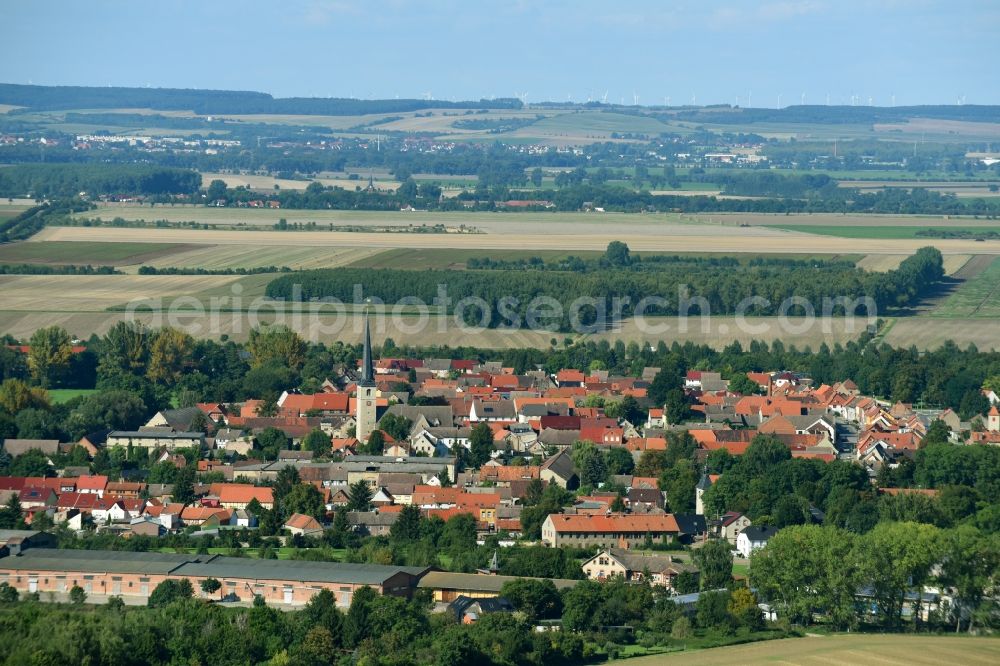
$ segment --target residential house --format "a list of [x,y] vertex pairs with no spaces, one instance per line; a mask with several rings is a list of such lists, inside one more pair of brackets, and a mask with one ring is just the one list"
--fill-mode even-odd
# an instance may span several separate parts
[[588,579],[602,581],[617,577],[630,582],[640,582],[648,580],[651,584],[664,587],[670,591],[674,591],[677,577],[683,573],[698,575],[699,571],[697,567],[684,563],[669,555],[650,555],[619,548],[610,548],[600,552],[583,563],[582,568]]
[[749,558],[752,552],[757,549],[764,547],[772,536],[778,532],[777,528],[769,527],[759,527],[749,526],[742,531],[737,538],[736,549],[742,557]]
[[610,547],[624,545],[628,547],[639,546],[649,541],[656,543],[670,543],[680,535],[679,525],[671,514],[647,515],[632,515],[614,514],[601,516],[597,515],[581,515],[549,514],[542,526],[542,541],[552,547],[567,545],[585,548],[596,545]]
[[515,609],[514,605],[504,597],[480,598],[473,598],[461,595],[448,605],[448,611],[455,614],[456,620],[462,624],[472,624],[485,614],[501,613],[513,613]]
[[542,480],[552,483],[569,490],[575,490],[579,485],[579,477],[576,471],[574,463],[568,449],[564,449],[541,464],[539,475]]
[[167,428],[152,428],[136,431],[113,431],[108,434],[106,445],[108,447],[120,446],[125,448],[129,446],[149,448],[164,448],[170,450],[181,448],[201,448],[204,444],[204,434],[200,432],[177,431]]
[[220,505],[228,509],[245,509],[253,500],[257,500],[262,508],[270,510],[274,506],[273,493],[271,487],[262,487],[245,484],[237,484],[223,483],[221,484],[212,484],[211,494],[218,496]]
[[323,526],[314,517],[299,513],[293,513],[286,521],[283,526],[286,529],[293,535],[311,536],[323,534]]
[[741,513],[732,511],[724,514],[718,524],[718,536],[727,540],[730,544],[735,545],[740,534],[747,528],[751,526],[751,520]]

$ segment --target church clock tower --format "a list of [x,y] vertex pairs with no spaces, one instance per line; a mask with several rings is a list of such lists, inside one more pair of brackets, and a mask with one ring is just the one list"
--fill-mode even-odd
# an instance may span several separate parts
[[355,417],[356,421],[356,437],[361,442],[366,442],[376,423],[376,384],[374,380],[369,322],[366,316],[362,368],[362,378],[357,382]]

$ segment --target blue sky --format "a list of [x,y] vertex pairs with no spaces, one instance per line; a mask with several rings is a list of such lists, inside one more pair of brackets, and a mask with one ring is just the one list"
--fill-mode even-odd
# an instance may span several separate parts
[[0,0],[5,35],[0,44],[0,81],[16,83],[177,87],[258,90],[278,96],[424,97],[463,99],[526,94],[528,102],[593,98],[642,103],[735,103],[774,107],[800,103],[851,103],[851,98],[882,105],[936,103],[1000,104],[1000,58],[996,45],[1000,30],[1000,0],[782,0],[744,1],[448,0],[288,0],[265,2],[257,0],[52,0],[33,2]]

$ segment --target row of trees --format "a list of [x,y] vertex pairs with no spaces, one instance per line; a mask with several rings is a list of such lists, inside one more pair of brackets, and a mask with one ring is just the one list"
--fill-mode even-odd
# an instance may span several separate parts
[[[356,298],[356,285],[362,285],[367,296],[392,304],[414,299],[431,307],[443,305],[447,312],[459,312],[466,324],[500,328],[540,327],[563,331],[608,326],[618,301],[622,316],[628,317],[641,308],[644,315],[689,315],[742,313],[748,315],[804,314],[804,307],[789,299],[804,299],[820,314],[828,302],[831,314],[842,314],[846,305],[833,306],[837,299],[851,300],[867,298],[879,309],[912,305],[943,276],[941,252],[934,248],[923,248],[893,271],[872,274],[837,263],[830,266],[819,264],[709,266],[699,265],[697,272],[684,262],[643,262],[643,267],[653,266],[656,270],[642,271],[611,263],[607,269],[583,273],[524,271],[470,271],[442,270],[418,272],[408,270],[351,268],[304,271],[277,277],[266,286],[267,297],[288,300],[336,299],[346,303]],[[561,303],[561,313],[552,317],[548,298]],[[851,306],[849,314],[876,314],[863,307]],[[438,304],[442,285],[446,286],[449,303]],[[546,306],[539,306],[537,299],[546,299]],[[760,300],[748,302],[750,295]]]
[[[790,527],[779,532],[751,558],[750,581],[777,609],[779,614],[798,624],[811,624],[821,618],[839,629],[855,628],[864,623],[897,630],[908,617],[918,629],[925,622],[924,613],[931,611],[930,622],[939,626],[951,622],[957,631],[966,626],[971,633],[976,626],[997,626],[999,609],[994,596],[1000,572],[1000,536],[966,525],[949,530],[917,522],[885,522],[861,536],[832,525]],[[923,588],[932,584],[952,592],[954,604],[930,609]]]

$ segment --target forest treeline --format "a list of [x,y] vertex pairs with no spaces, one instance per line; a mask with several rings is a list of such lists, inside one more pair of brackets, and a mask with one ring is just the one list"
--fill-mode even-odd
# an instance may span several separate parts
[[[623,301],[622,316],[632,316],[645,298],[658,298],[640,311],[643,315],[714,314],[745,314],[750,315],[805,314],[800,305],[783,310],[783,302],[793,297],[805,299],[821,314],[827,300],[869,298],[879,310],[913,305],[943,276],[942,257],[937,249],[927,247],[903,261],[898,269],[884,273],[871,273],[837,263],[790,262],[765,265],[712,266],[697,262],[643,260],[643,272],[621,264],[585,273],[528,270],[445,270],[413,271],[394,269],[343,268],[302,271],[276,278],[266,286],[267,297],[288,300],[336,299],[346,303],[354,301],[358,284],[364,296],[392,304],[415,298],[427,305],[437,304],[440,285],[446,285],[451,313],[462,299],[479,298],[487,304],[461,308],[462,320],[471,325],[487,320],[490,328],[516,328],[532,325],[528,317],[539,317],[534,298],[553,298],[563,306],[559,320],[543,319],[552,330],[568,331],[580,327],[600,327],[608,325],[614,298]],[[592,303],[573,309],[575,299],[590,299]],[[766,303],[743,304],[751,296],[766,299]],[[833,308],[831,314],[843,314],[844,306]]]
[[0,243],[23,240],[28,238],[41,230],[52,218],[64,216],[91,209],[93,205],[77,200],[61,200],[34,206],[9,219],[0,220]]
[[13,84],[0,84],[0,103],[26,107],[33,110],[148,108],[163,110],[189,110],[199,114],[292,114],[315,115],[360,115],[423,110],[428,108],[469,109],[489,108],[518,109],[524,105],[517,98],[455,102],[442,100],[414,99],[365,100],[341,98],[276,98],[262,92],[187,89],[65,86],[44,86]]
[[0,168],[0,196],[11,197],[32,196],[36,198],[59,197],[74,197],[83,191],[90,195],[193,195],[201,188],[201,175],[190,169],[144,165],[50,164],[24,164],[16,166]]

